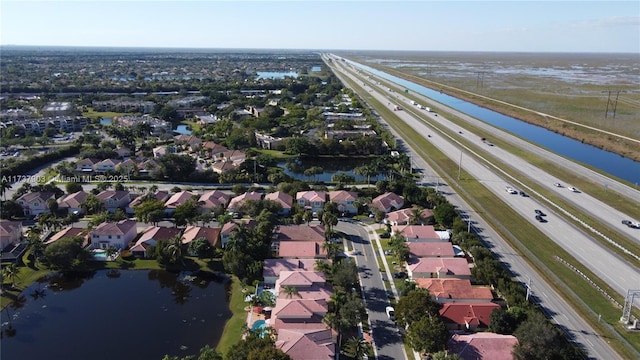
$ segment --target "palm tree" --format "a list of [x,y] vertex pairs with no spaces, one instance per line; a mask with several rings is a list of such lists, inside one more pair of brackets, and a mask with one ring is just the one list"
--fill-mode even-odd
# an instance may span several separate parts
[[283,289],[284,293],[286,294],[287,298],[292,298],[294,294],[295,295],[299,297],[301,297],[300,296],[296,287],[294,286],[285,286]]
[[15,285],[15,281],[18,277],[18,274],[19,270],[16,264],[12,263],[7,265],[2,268],[2,277],[10,280],[11,282],[12,289]]
[[12,186],[7,179],[3,177],[0,183],[0,195],[2,196],[3,200],[6,200],[6,191],[12,188]]
[[175,237],[171,239],[169,244],[167,245],[166,249],[170,264],[171,263],[177,263],[179,260],[184,267],[184,256],[182,246],[182,240],[180,235],[176,235]]
[[424,224],[425,220],[424,216],[422,216],[422,212],[421,210],[417,208],[413,208],[409,217],[409,221],[411,225],[419,225]]
[[364,356],[369,354],[370,348],[370,344],[366,342],[363,338],[357,337],[350,337],[346,342],[343,348],[343,353],[348,356],[352,358],[360,360],[364,358]]

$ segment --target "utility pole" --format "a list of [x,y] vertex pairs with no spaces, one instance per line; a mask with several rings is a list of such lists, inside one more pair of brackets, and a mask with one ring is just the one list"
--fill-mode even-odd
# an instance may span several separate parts
[[612,110],[613,114],[612,117],[615,118],[617,108],[617,104],[619,96],[620,93],[625,91],[619,90],[615,91],[615,99],[611,99],[612,92],[610,89],[608,92],[607,90],[608,96],[607,103],[605,113],[605,118],[607,118],[609,113],[610,103],[611,105]]
[[528,301],[532,291],[531,290],[531,281],[530,277],[527,276],[528,280],[528,283],[526,285],[527,289],[526,296],[526,301]]

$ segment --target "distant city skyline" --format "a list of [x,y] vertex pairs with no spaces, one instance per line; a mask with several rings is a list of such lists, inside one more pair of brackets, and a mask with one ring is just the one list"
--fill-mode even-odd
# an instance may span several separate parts
[[0,45],[112,47],[264,49],[452,51],[539,52],[613,52],[640,53],[640,1],[433,1],[429,0],[397,1],[305,1],[174,1],[131,0],[127,1],[58,1],[48,0],[32,1],[2,0],[0,4]]

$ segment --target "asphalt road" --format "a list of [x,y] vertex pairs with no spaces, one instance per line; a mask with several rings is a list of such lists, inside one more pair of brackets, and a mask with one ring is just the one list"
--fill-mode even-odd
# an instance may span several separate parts
[[[508,264],[518,281],[531,284],[533,298],[538,301],[551,319],[568,333],[572,340],[582,345],[593,359],[617,359],[621,357],[608,346],[606,339],[599,336],[593,330],[533,269],[525,260],[521,254],[516,253],[481,217],[477,216],[475,211],[445,184],[440,183],[439,189],[445,193],[449,201],[460,210],[470,216],[474,229],[488,245],[492,251],[500,256],[500,260]],[[512,183],[500,177],[484,164],[478,163],[463,153],[461,165],[464,169],[476,178],[482,179],[488,187],[521,214],[535,222],[533,215],[536,207],[548,213],[548,223],[540,224],[541,229],[552,238],[559,236],[558,241],[566,247],[574,246],[587,264],[591,261],[601,262],[604,253],[610,259],[616,256],[594,243],[595,241],[557,216],[552,214],[546,207],[532,199],[508,194],[504,188]],[[400,111],[395,114],[413,126],[417,133],[430,134],[430,141],[457,162],[460,158],[461,150],[423,124],[415,119],[405,111]],[[623,290],[623,286],[638,286],[637,281],[640,277],[636,269],[616,258],[603,268],[606,281],[619,282],[621,277],[625,277],[624,284],[618,284],[617,290]],[[423,178],[440,182],[438,175],[411,149],[414,167],[422,170]],[[376,91],[368,93],[382,103],[389,102],[386,92],[383,96]],[[625,269],[621,272],[616,274],[611,267],[612,263],[616,263],[618,269]],[[590,244],[590,253],[584,249],[586,243]],[[345,76],[339,70],[336,74],[340,77]],[[395,93],[398,99],[403,95]]]
[[386,307],[390,305],[389,296],[392,292],[386,289],[385,284],[382,279],[383,274],[377,264],[375,250],[372,244],[367,230],[360,225],[343,222],[339,222],[335,229],[348,235],[352,245],[354,253],[353,257],[358,265],[359,275],[365,301],[367,308],[376,355],[378,360],[406,359],[407,357],[400,334],[395,323],[388,318],[385,311]]

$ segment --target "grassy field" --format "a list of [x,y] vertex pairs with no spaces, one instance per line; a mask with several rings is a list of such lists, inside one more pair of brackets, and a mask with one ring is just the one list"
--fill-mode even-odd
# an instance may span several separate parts
[[[572,306],[592,326],[600,333],[607,334],[611,339],[611,345],[622,355],[627,358],[634,358],[640,350],[640,334],[627,332],[618,322],[622,310],[617,308],[576,273],[556,260],[557,256],[574,265],[615,298],[620,303],[623,299],[556,244],[542,233],[531,223],[512,211],[512,209],[463,170],[460,183],[454,179],[458,172],[458,165],[437,149],[405,124],[399,121],[387,107],[372,101],[373,108],[415,149],[419,149],[420,154],[439,174],[450,185],[477,210],[479,214],[531,264]],[[359,93],[366,99],[371,97],[366,93]],[[509,230],[501,224],[510,224]],[[602,315],[599,322],[595,314]]]
[[109,118],[113,118],[119,116],[132,115],[128,113],[105,112],[101,112],[95,111],[91,108],[89,108],[87,112],[82,113],[82,116],[92,119]]
[[[353,58],[370,66],[425,86],[534,124],[548,128],[553,131],[636,160],[640,160],[640,143],[621,138],[557,120],[538,114],[543,113],[638,140],[640,136],[640,88],[634,79],[639,75],[635,59],[622,57],[613,59],[602,58],[595,56],[576,57],[566,56],[529,57],[523,58],[501,54],[482,54],[474,56],[467,54],[443,55],[439,57],[432,54],[400,54],[384,55],[376,54],[376,63],[370,62],[370,57],[358,56]],[[529,109],[530,111],[506,105],[500,101]]]

